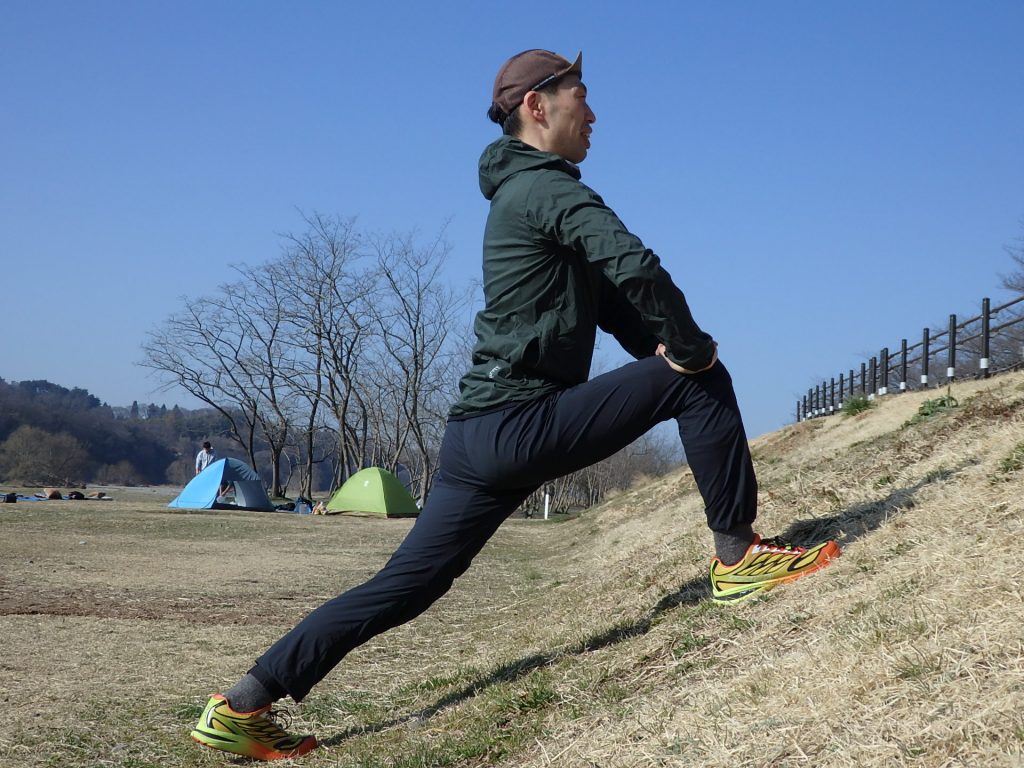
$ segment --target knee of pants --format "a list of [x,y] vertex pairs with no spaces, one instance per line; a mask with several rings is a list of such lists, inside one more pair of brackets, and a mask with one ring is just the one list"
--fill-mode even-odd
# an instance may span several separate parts
[[465,573],[470,566],[473,558],[472,553],[460,552],[445,558],[406,555],[399,551],[373,581],[377,581],[379,588],[391,593],[396,597],[436,600],[448,591],[456,579]]

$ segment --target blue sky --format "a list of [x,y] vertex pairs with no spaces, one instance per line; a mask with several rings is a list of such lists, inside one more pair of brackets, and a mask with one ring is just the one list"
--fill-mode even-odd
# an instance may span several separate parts
[[[232,277],[230,264],[262,262],[279,254],[282,233],[303,229],[299,210],[356,218],[369,231],[417,231],[430,238],[446,224],[454,284],[479,275],[480,240],[487,207],[477,188],[476,160],[497,129],[484,118],[495,71],[508,56],[531,46],[584,55],[584,76],[598,120],[583,176],[658,255],[687,295],[697,321],[716,337],[733,375],[751,436],[792,421],[794,402],[808,387],[956,312],[975,312],[982,296],[1005,299],[998,276],[1013,267],[1003,248],[1024,233],[1024,2],[680,2],[618,3],[62,2],[7,0],[0,7],[0,318],[0,378],[41,379],[86,388],[112,405],[143,401],[190,404],[137,367],[143,335],[180,306],[181,296],[201,296]],[[621,359],[607,340],[599,352],[606,366]]]

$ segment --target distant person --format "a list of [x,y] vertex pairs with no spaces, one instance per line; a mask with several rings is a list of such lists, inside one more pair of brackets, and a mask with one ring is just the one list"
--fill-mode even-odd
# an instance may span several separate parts
[[[300,756],[317,746],[315,736],[291,735],[275,723],[271,703],[287,695],[299,702],[349,652],[376,635],[416,617],[447,592],[503,521],[542,484],[607,458],[661,422],[675,419],[704,507],[716,550],[710,564],[711,600],[734,603],[821,568],[840,554],[832,540],[807,549],[760,537],[752,531],[757,509],[757,483],[731,379],[718,357],[716,342],[695,323],[683,294],[658,259],[580,179],[578,164],[588,155],[594,118],[582,79],[582,54],[573,63],[549,51],[529,50],[511,58],[497,73],[489,115],[505,134],[485,149],[479,163],[481,191],[491,204],[483,241],[484,308],[476,317],[472,366],[460,383],[461,397],[450,411],[434,484],[414,527],[382,570],[368,581],[321,605],[275,643],[234,687],[210,699],[191,737],[210,747],[263,760]],[[588,381],[598,326],[613,335],[637,361]]]
[[201,449],[198,453],[195,460],[195,474],[198,475],[216,460],[216,455],[211,443],[208,441],[204,441]]

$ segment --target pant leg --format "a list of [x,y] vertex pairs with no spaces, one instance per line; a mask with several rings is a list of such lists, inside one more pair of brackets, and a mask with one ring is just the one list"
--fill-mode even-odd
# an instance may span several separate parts
[[730,376],[722,365],[718,363],[713,370],[721,374],[700,382],[691,402],[676,417],[680,436],[689,465],[704,502],[708,525],[712,531],[725,532],[753,522],[756,518],[758,487],[747,438]]
[[619,451],[659,423],[675,417],[691,470],[704,500],[709,528],[721,532],[755,520],[757,501],[757,485],[744,428],[729,373],[721,362],[701,374],[683,375],[674,371],[660,357],[650,357],[627,365],[572,388],[535,401],[524,402],[510,412],[501,429],[495,430],[481,420],[467,420],[467,441],[482,447],[472,457],[479,477],[492,485],[538,484],[590,465]]
[[493,491],[474,482],[472,470],[466,467],[462,422],[452,422],[446,432],[439,471],[425,505],[411,531],[382,570],[366,582],[319,606],[261,656],[251,671],[269,690],[284,690],[296,701],[300,701],[345,655],[374,636],[415,618],[446,593],[505,519],[536,489],[532,486]]

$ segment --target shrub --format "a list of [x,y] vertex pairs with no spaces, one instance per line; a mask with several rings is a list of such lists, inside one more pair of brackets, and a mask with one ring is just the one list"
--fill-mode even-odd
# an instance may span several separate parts
[[0,447],[0,474],[10,480],[18,480],[27,485],[77,485],[86,481],[90,468],[90,456],[79,441],[67,433],[54,434],[32,426],[24,425],[13,432]]
[[96,473],[94,480],[99,484],[129,486],[143,485],[145,481],[143,477],[129,461],[123,460],[117,463],[102,466]]
[[843,414],[847,416],[853,416],[868,410],[876,405],[864,395],[859,395],[845,399],[842,408]]
[[919,415],[926,417],[947,409],[959,407],[959,401],[948,392],[947,395],[934,399],[925,400],[919,408]]
[[1019,471],[1024,468],[1024,442],[1019,442],[1012,450],[1009,455],[1001,460],[996,471],[990,478],[991,483],[1005,482],[1010,479]]

